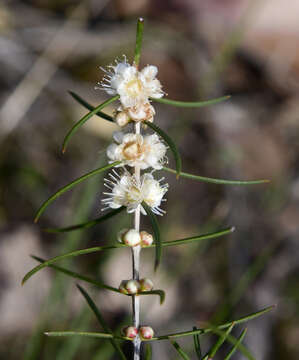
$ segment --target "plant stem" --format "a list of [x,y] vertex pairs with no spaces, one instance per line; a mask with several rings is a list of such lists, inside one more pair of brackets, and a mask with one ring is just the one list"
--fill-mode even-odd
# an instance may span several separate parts
[[[133,280],[139,280],[140,262],[140,254],[141,246],[139,245],[132,248],[132,252],[133,274]],[[140,325],[140,296],[132,296],[132,304],[133,322],[134,326],[138,329]],[[140,354],[141,342],[138,334],[133,342],[134,348],[134,360],[140,360]],[[140,204],[136,210],[134,214],[134,226],[135,230],[140,231]],[[136,165],[134,169],[134,174],[138,183],[140,180],[140,167]],[[140,135],[140,123],[138,122],[135,126],[135,133]]]

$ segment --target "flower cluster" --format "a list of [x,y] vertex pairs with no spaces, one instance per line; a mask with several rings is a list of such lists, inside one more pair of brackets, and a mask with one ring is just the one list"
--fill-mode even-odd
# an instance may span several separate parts
[[136,327],[132,326],[128,326],[122,329],[123,335],[127,338],[132,340],[136,338],[137,334],[138,335],[144,340],[149,340],[153,338],[154,334],[154,332],[152,328],[148,326],[141,326],[139,329],[139,331]]
[[144,170],[150,167],[157,170],[162,168],[167,148],[160,140],[157,134],[147,135],[143,136],[139,134],[131,133],[124,134],[123,132],[115,132],[113,136],[114,142],[107,149],[107,155],[111,162],[120,161],[120,166],[126,165],[132,167],[138,166],[140,169]]
[[153,288],[153,283],[150,279],[146,278],[142,278],[144,279],[136,280],[133,279],[129,280],[122,280],[122,281],[119,287],[120,292],[127,295],[132,295],[137,294],[141,292],[151,291]]
[[119,242],[126,244],[127,246],[134,247],[139,245],[142,247],[150,246],[153,242],[153,236],[147,232],[146,231],[142,231],[140,232],[134,229],[122,229],[118,234],[118,238]]

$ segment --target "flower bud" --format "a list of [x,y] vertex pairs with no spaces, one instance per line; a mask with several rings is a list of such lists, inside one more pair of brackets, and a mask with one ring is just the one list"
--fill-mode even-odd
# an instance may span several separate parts
[[141,238],[139,232],[134,229],[129,229],[131,230],[125,229],[123,229],[118,233],[118,237],[119,241],[120,241],[131,247],[136,246],[140,244]]
[[128,293],[128,292],[126,288],[126,287],[128,280],[122,280],[120,286],[119,284],[119,288],[120,292],[127,295]]
[[141,242],[141,246],[150,246],[153,242],[153,236],[147,232],[146,231],[142,231],[140,232]]
[[136,280],[128,280],[126,284],[126,289],[128,293],[128,294],[132,295],[137,294],[140,288],[140,285],[138,281]]
[[128,326],[122,329],[122,331],[123,335],[128,338],[133,339],[137,336],[138,332],[137,328],[133,326]]
[[154,334],[154,332],[152,328],[148,326],[143,326],[139,328],[139,334],[141,338],[141,339],[148,340],[153,338]]
[[142,278],[144,279],[140,279],[139,282],[140,287],[140,291],[151,291],[153,288],[153,283],[150,279],[146,278]]
[[117,124],[121,127],[123,127],[129,123],[130,119],[128,115],[125,111],[120,111],[122,112],[119,112],[116,116],[115,120]]

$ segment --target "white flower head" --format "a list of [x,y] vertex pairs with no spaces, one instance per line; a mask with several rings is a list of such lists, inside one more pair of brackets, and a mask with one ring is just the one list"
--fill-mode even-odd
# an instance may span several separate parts
[[116,59],[116,65],[112,65],[108,66],[108,70],[102,69],[106,74],[103,80],[100,84],[100,88],[106,91],[110,95],[120,95],[120,100],[123,107],[126,108],[136,107],[149,102],[149,98],[161,98],[164,94],[160,82],[156,77],[158,70],[156,66],[148,65],[142,70],[138,71],[136,67],[128,64],[124,56],[124,61],[119,63]]
[[115,142],[108,146],[107,151],[107,155],[111,162],[119,161],[121,162],[120,166],[127,165],[133,167],[138,166],[143,170],[151,167],[155,169],[161,169],[163,164],[166,160],[165,153],[166,155],[167,148],[157,134],[147,135],[143,136],[139,134],[129,133],[125,134],[121,132],[115,132],[113,136]]
[[159,181],[154,179],[152,174],[148,173],[141,176],[140,181],[137,180],[135,176],[126,171],[121,176],[114,170],[109,175],[111,179],[105,179],[105,186],[110,189],[110,192],[104,192],[108,197],[102,201],[105,206],[104,210],[108,208],[112,208],[115,209],[123,206],[127,207],[127,212],[130,213],[134,212],[138,208],[139,204],[142,214],[147,215],[141,204],[144,202],[151,208],[152,212],[158,215],[162,215],[166,212],[160,208],[161,202],[166,200],[162,198],[168,189],[168,184],[161,185],[160,183],[164,178],[160,179]]

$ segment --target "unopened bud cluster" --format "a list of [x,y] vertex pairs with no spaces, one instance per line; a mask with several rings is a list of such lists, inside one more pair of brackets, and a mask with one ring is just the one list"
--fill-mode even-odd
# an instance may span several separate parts
[[142,292],[151,291],[153,288],[153,283],[150,279],[146,278],[142,278],[144,279],[136,280],[133,279],[129,280],[122,280],[120,285],[119,288],[120,292],[127,295],[134,295]]
[[139,245],[143,247],[149,246],[152,245],[153,241],[153,236],[149,233],[145,231],[140,232],[134,229],[124,229],[119,232],[118,236],[118,240],[128,246],[133,247]]
[[136,327],[132,326],[128,326],[124,328],[123,328],[122,332],[125,337],[131,339],[135,339],[135,338],[138,334],[142,340],[149,340],[153,338],[154,334],[154,332],[152,328],[148,326],[141,326],[138,330]]

